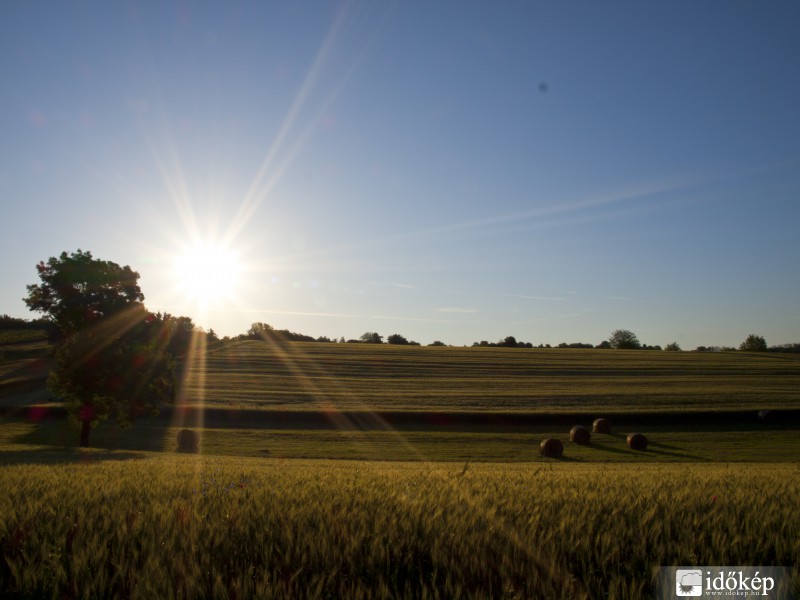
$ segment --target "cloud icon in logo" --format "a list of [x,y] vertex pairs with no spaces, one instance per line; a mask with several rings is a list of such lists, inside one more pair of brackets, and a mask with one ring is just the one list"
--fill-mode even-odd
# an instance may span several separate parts
[[676,592],[677,596],[690,597],[699,597],[703,595],[702,580],[702,572],[698,570],[679,570],[676,571]]

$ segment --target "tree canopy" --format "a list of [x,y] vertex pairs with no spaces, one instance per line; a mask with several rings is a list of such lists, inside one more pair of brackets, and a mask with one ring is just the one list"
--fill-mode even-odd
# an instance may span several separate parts
[[298,342],[330,341],[329,339],[320,337],[316,339],[310,336],[290,331],[285,329],[279,330],[275,329],[272,325],[261,322],[252,323],[246,334],[240,336],[236,339],[245,339],[266,341],[272,343]]
[[740,345],[739,349],[744,351],[757,352],[766,352],[768,349],[767,343],[764,337],[754,334],[750,334]]
[[618,329],[613,332],[608,340],[612,348],[617,349],[637,349],[641,348],[641,344],[635,334],[631,331],[622,329]]
[[46,262],[40,261],[36,267],[41,283],[27,286],[28,294],[24,301],[30,310],[44,313],[56,326],[61,337],[67,336],[144,300],[144,296],[138,285],[139,274],[127,266],[123,267],[113,262],[94,259],[91,253],[79,249],[73,253],[63,252],[58,258],[52,257]]
[[366,332],[360,336],[359,340],[364,343],[370,343],[381,344],[383,341],[383,336],[382,336],[375,332]]
[[129,267],[93,258],[90,252],[64,253],[36,265],[41,283],[27,286],[28,295],[24,300],[30,309],[44,313],[57,329],[56,365],[50,376],[49,386],[54,393],[63,398],[71,417],[81,424],[80,445],[88,447],[90,430],[106,417],[114,417],[123,426],[128,425],[137,415],[156,412],[161,403],[172,401],[175,390],[174,360],[168,349],[169,339],[164,337],[164,321],[146,310],[143,303],[144,297],[138,285],[138,274]]

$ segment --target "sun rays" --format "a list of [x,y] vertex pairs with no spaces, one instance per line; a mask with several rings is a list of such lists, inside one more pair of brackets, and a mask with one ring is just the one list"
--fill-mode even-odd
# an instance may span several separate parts
[[[345,2],[336,10],[315,51],[273,135],[257,148],[255,166],[235,190],[216,180],[202,182],[205,173],[195,173],[191,167],[193,152],[179,153],[179,115],[169,114],[166,103],[154,102],[154,112],[140,121],[151,154],[177,218],[171,222],[160,215],[148,217],[155,228],[160,229],[169,247],[161,251],[162,274],[165,283],[158,309],[191,316],[197,327],[190,346],[183,357],[173,422],[174,427],[203,427],[207,390],[209,352],[214,352],[202,327],[224,320],[224,313],[246,314],[250,289],[268,285],[268,273],[281,269],[288,258],[270,255],[268,262],[253,256],[263,255],[265,249],[254,247],[282,230],[281,215],[275,213],[274,192],[295,163],[361,64],[391,12],[381,9],[376,23],[367,4]],[[345,430],[356,428],[341,413],[335,398],[349,393],[344,384],[334,383],[330,389],[321,389],[308,369],[322,369],[297,360],[302,351],[293,354],[277,344],[274,351],[301,388],[314,398],[315,408],[327,414],[336,427]],[[288,262],[305,261],[316,269],[325,269],[323,262],[332,263],[341,271],[342,261],[327,259],[316,250],[292,254]],[[362,408],[379,427],[396,437],[397,443],[406,445],[411,456],[423,461],[425,457],[366,406]],[[271,231],[247,235],[257,213],[269,212]],[[268,306],[261,312],[305,314],[302,310],[287,311]],[[272,301],[280,291],[272,285],[268,292]],[[162,89],[151,90],[155,98],[162,98]]]

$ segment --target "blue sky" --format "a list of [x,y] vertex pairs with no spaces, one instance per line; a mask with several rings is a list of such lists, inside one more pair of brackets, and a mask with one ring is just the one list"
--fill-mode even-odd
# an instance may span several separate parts
[[[631,329],[648,344],[737,345],[753,332],[776,344],[800,341],[800,115],[800,5],[794,2],[617,2],[5,2],[0,9],[0,236],[0,313],[32,318],[22,301],[39,260],[79,248],[137,270],[148,308],[186,316],[222,335],[237,335],[257,320],[310,335],[353,338],[365,332],[398,333],[422,343],[468,344],[511,336],[534,343],[601,342],[616,328]],[[223,263],[203,298],[175,265],[178,258],[205,244],[206,262]]]

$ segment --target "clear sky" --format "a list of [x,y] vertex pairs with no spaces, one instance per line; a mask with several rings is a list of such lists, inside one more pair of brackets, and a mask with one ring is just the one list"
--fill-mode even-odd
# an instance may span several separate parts
[[460,345],[512,336],[532,343],[601,342],[617,328],[631,329],[647,344],[738,345],[750,333],[762,334],[770,345],[800,341],[800,3],[792,1],[554,2],[319,2],[7,2],[0,5],[0,313],[32,318],[22,300],[39,260],[80,248],[138,271],[147,307],[191,318],[222,336],[244,333],[254,321],[315,336],[354,338],[368,331]]

